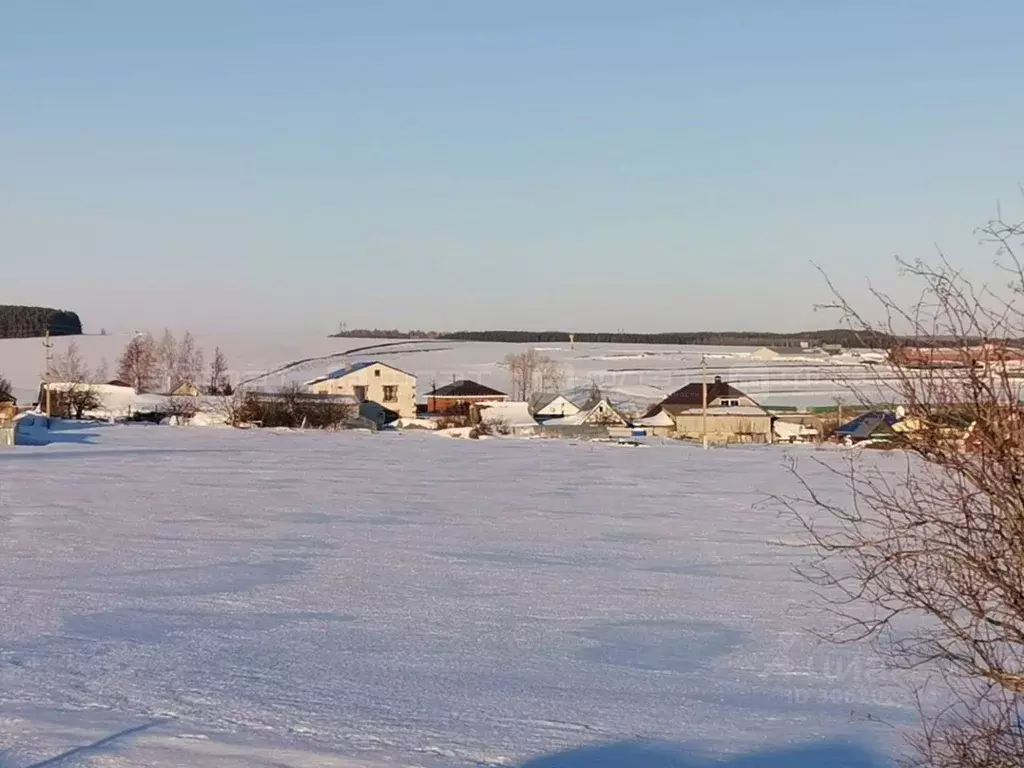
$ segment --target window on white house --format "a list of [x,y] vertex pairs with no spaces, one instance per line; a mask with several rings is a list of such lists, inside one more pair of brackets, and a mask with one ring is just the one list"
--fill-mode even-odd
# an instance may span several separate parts
[[387,385],[383,387],[383,402],[398,402],[398,387],[394,385]]
[[378,378],[381,376],[381,372],[380,369],[375,369],[374,373],[375,377],[379,377]]
[[735,407],[739,406],[739,400],[735,399],[722,399],[719,404],[724,407]]
[[358,402],[364,402],[366,399],[366,386],[353,386],[353,394]]

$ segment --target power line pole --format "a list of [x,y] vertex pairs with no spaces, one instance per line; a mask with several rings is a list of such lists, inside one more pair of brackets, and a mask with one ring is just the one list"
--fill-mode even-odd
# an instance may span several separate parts
[[707,425],[708,392],[707,383],[707,374],[706,355],[702,354],[701,369],[702,395],[702,423],[701,427],[702,439],[702,443],[705,450],[708,448]]
[[53,342],[50,336],[49,330],[47,330],[44,338],[43,345],[45,352],[45,367],[44,378],[45,400],[45,409],[48,420],[52,416],[51,399],[51,386],[52,356]]

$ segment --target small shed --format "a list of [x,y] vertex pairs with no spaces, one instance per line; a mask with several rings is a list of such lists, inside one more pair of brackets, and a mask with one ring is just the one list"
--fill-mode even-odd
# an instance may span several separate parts
[[508,394],[471,380],[458,380],[427,393],[427,412],[436,414],[449,413],[468,414],[470,406],[476,403],[502,401],[508,401]]

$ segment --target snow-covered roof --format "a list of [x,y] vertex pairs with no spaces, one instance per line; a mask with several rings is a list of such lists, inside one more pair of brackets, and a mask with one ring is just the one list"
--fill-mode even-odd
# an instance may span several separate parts
[[538,423],[529,412],[529,403],[521,401],[496,401],[479,404],[481,422],[485,424],[502,424],[512,427],[537,427]]
[[814,436],[818,434],[818,430],[803,424],[778,420],[774,423],[773,430],[776,435],[782,438],[794,438],[806,436]]
[[663,409],[651,416],[634,420],[633,425],[647,427],[669,427],[674,426],[675,422],[669,413]]
[[572,415],[545,421],[545,426],[580,426],[585,424],[604,423],[615,423],[623,425],[627,423],[625,418],[621,416],[607,398],[603,398],[589,408]]
[[353,363],[324,375],[305,382],[304,385],[308,386],[329,380],[339,379],[373,366],[380,365],[389,368],[412,378],[416,378],[413,374],[386,363],[375,360],[373,361],[364,361]]

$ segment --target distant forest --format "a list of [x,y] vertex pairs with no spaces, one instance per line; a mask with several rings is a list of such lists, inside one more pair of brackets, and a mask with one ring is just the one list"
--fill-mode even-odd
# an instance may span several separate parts
[[[846,329],[829,329],[796,333],[744,332],[679,332],[650,334],[634,333],[573,333],[575,342],[586,343],[659,344],[676,345],[735,346],[786,346],[799,347],[803,341],[809,345],[836,344],[849,348],[865,347],[878,348],[891,348],[898,340],[894,337],[879,333],[865,334]],[[407,332],[374,329],[345,331],[334,335],[338,337],[405,339],[429,339],[513,343],[556,343],[569,341],[570,333],[565,331],[465,331],[438,333],[417,331]]]
[[53,336],[72,335],[81,335],[83,326],[76,312],[34,306],[0,305],[0,338],[24,338],[44,336],[48,330]]

